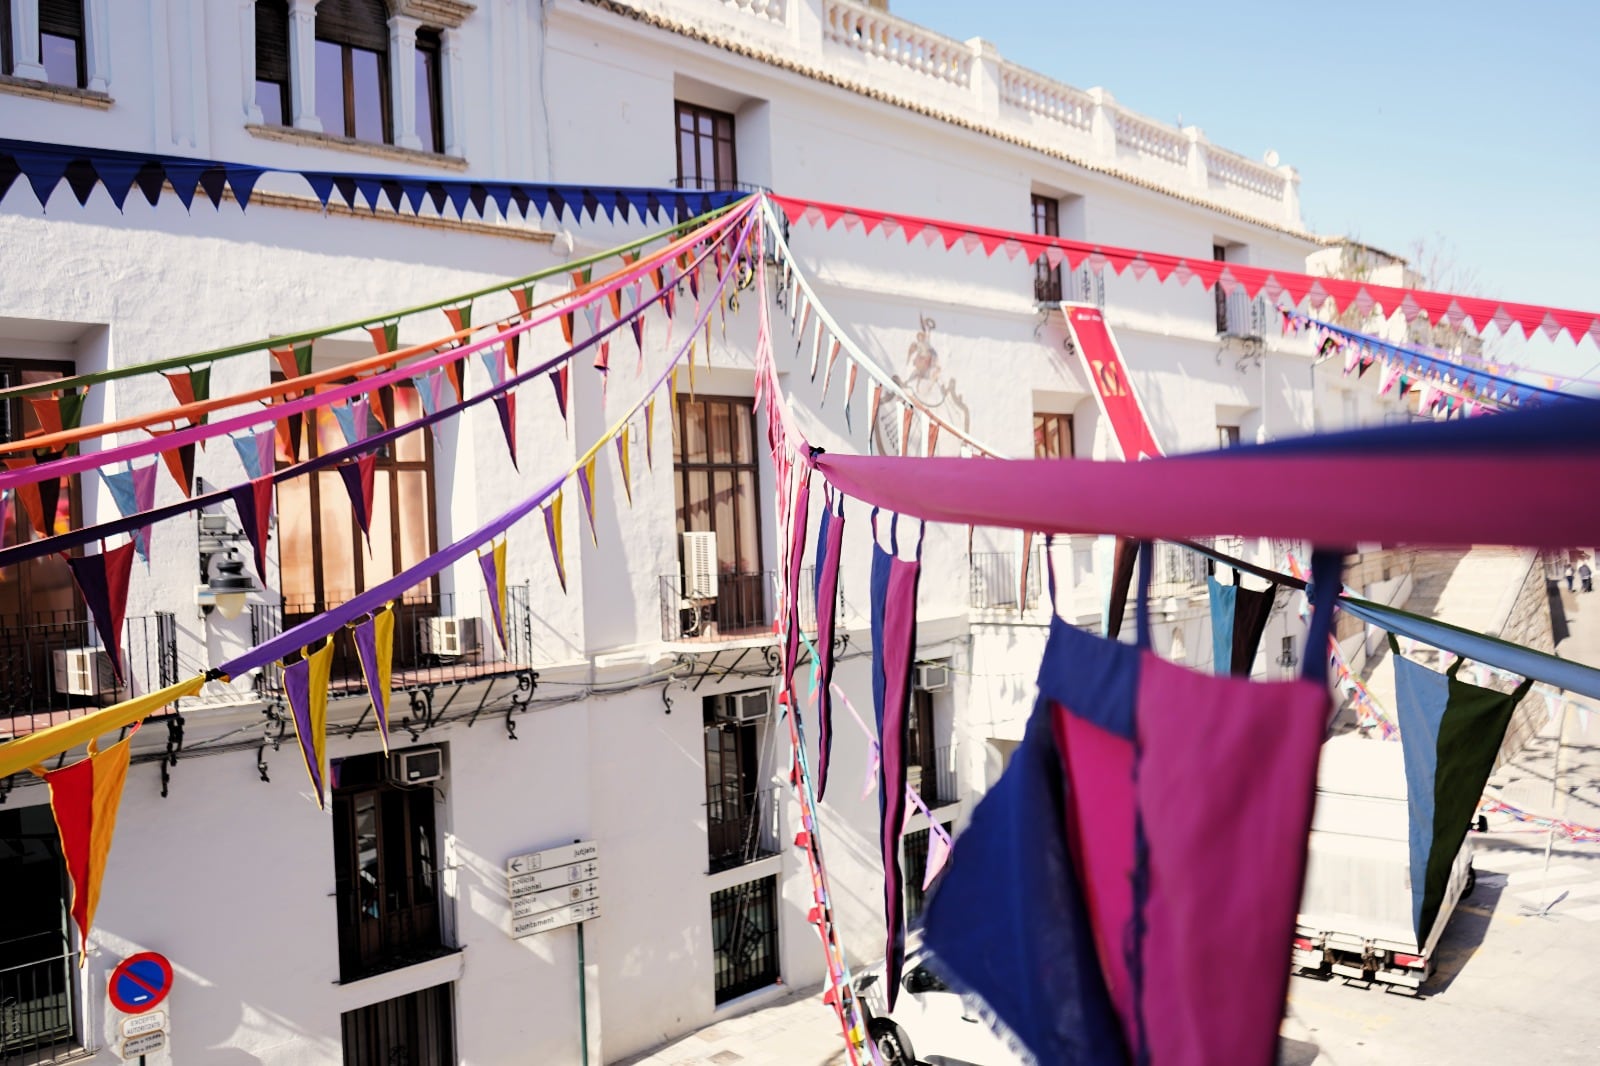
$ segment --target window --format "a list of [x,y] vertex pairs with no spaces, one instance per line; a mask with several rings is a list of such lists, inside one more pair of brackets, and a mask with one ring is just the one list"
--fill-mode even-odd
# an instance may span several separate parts
[[[1213,289],[1215,299],[1216,325],[1219,334],[1225,334],[1229,332],[1228,302],[1226,292],[1221,284],[1216,284]],[[1226,247],[1215,243],[1213,249],[1213,260],[1219,262],[1226,262],[1228,258],[1228,251]]]
[[384,0],[321,0],[316,9],[315,78],[317,115],[327,132],[374,143],[393,143],[389,82],[387,9]]
[[1071,415],[1052,413],[1036,413],[1033,417],[1034,435],[1034,457],[1055,459],[1062,458],[1071,458],[1075,455],[1074,444],[1074,423]]
[[52,1053],[77,1047],[73,1022],[79,985],[76,953],[72,949],[68,909],[71,890],[60,848],[58,832],[48,803],[25,807],[0,807],[0,883],[5,886],[5,905],[0,911],[0,1063],[52,1061]]
[[1219,449],[1224,449],[1238,447],[1241,443],[1241,428],[1237,425],[1219,425],[1217,428]]
[[[65,560],[58,552],[0,568],[0,715],[25,715],[63,705],[69,698],[55,691],[53,683],[53,651],[90,645],[85,610]],[[79,480],[76,476],[17,487],[0,523],[0,544],[29,542],[80,525]],[[28,400],[48,400],[48,393],[33,397],[13,397],[0,403],[0,439],[15,441],[44,432],[37,407]],[[0,362],[0,388],[52,380],[75,373],[72,362]],[[58,453],[36,453],[42,461],[60,457]]]
[[443,117],[441,83],[441,37],[437,30],[423,29],[418,31],[415,52],[415,132],[419,140],[421,150],[436,153],[444,152]]
[[46,74],[46,80],[49,84],[81,88],[87,85],[85,24],[82,0],[39,0],[40,55]]
[[289,18],[287,0],[257,0],[255,7],[255,40],[256,54],[255,101],[262,114],[262,121],[269,125],[291,125]]
[[[379,453],[375,469],[370,547],[354,517],[342,476],[333,468],[280,483],[277,490],[281,584],[286,625],[292,625],[349,599],[431,555],[435,539],[432,437],[427,429],[420,429],[397,438]],[[286,441],[280,434],[278,460],[280,468],[347,445],[331,406],[308,413],[295,454],[289,454]],[[385,413],[383,423],[392,426],[421,418],[420,402],[414,386],[406,384],[380,390],[376,398]],[[432,608],[437,587],[430,582],[407,593],[406,605]],[[382,432],[382,424],[369,413],[368,434]]]
[[408,1066],[448,1066],[456,1061],[453,1040],[452,985],[444,984],[345,1013],[341,1017],[344,1063],[348,1066],[367,1066],[371,1064],[404,1064]]
[[381,753],[337,760],[332,764],[335,862],[341,981],[351,980],[433,958],[447,951],[441,935],[435,816],[435,793],[432,785],[406,786],[389,781],[387,758]]
[[767,877],[712,893],[711,901],[712,940],[714,951],[715,1003],[721,1004],[729,1000],[774,984],[779,979],[776,903],[776,877]]
[[[928,850],[931,830],[926,828],[905,835],[902,839],[906,919],[908,924],[916,922],[925,910],[926,898],[922,885],[926,873]],[[953,822],[945,822],[940,826],[953,838]]]
[[757,469],[752,402],[746,398],[679,396],[674,471],[679,532],[714,531],[717,540],[718,596],[715,608],[719,631],[724,634],[766,627],[765,580],[761,567]]
[[10,0],[0,0],[0,75],[11,76],[14,71],[14,61],[12,53],[11,7]]
[[908,787],[914,788],[928,806],[933,807],[955,801],[953,764],[950,745],[937,745],[932,692],[914,688],[908,716],[908,734],[906,754]]
[[735,187],[737,180],[733,115],[678,101],[676,105],[677,133],[678,185],[685,188],[729,190]]
[[[1055,303],[1063,300],[1060,265],[1051,266],[1048,259],[1042,256],[1035,264],[1035,301],[1042,303]],[[1032,199],[1032,219],[1033,233],[1037,235],[1056,237],[1060,236],[1059,201],[1052,197],[1033,194]]]
[[775,853],[771,836],[763,832],[763,815],[774,811],[774,796],[763,770],[764,719],[739,713],[742,707],[767,707],[770,694],[764,690],[707,697],[703,705],[706,781],[706,808],[710,870],[714,872],[748,863],[767,854]]

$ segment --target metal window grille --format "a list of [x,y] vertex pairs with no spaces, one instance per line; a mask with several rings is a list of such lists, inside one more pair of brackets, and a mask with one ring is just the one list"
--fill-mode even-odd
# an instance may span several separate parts
[[719,1004],[775,983],[779,976],[776,906],[776,877],[768,877],[715,892],[711,897],[711,907],[714,959],[715,1002]]
[[344,1063],[348,1066],[386,1066],[393,1063],[408,1066],[447,1066],[454,1063],[452,985],[444,984],[341,1014]]
[[[922,829],[905,835],[902,839],[905,901],[907,923],[914,923],[920,918],[926,907],[927,901],[923,886],[927,865],[927,856],[931,829]],[[942,823],[942,829],[953,836],[953,823]]]

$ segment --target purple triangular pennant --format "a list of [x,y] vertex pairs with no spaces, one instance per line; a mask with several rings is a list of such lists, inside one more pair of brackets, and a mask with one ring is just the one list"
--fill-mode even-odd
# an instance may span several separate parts
[[68,565],[83,597],[103,646],[110,658],[115,679],[120,686],[124,678],[120,645],[120,638],[127,601],[130,575],[135,548],[132,540],[117,548],[94,555],[67,558]]

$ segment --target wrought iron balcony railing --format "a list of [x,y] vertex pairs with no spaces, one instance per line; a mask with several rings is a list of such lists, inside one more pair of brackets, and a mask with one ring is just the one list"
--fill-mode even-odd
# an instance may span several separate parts
[[69,950],[60,933],[42,933],[0,943],[0,1066],[38,1066],[69,1061],[83,1054],[74,1029],[75,997],[78,986],[78,953]]
[[91,620],[77,612],[61,611],[0,616],[0,736],[19,736],[86,714],[98,708],[178,682],[177,620],[170,611],[125,619],[121,647],[123,678],[119,684],[113,673],[111,661]]
[[765,856],[778,854],[779,841],[777,796],[776,789],[748,790],[734,784],[708,786],[705,808],[708,837],[708,855],[711,873],[752,862]]
[[[529,585],[508,586],[504,619],[506,647],[501,649],[485,593],[471,598],[425,592],[410,594],[396,607],[391,684],[396,691],[518,673],[535,665]],[[365,690],[365,682],[349,628],[336,632],[329,687],[334,696],[355,695]],[[284,605],[251,605],[252,641],[259,644],[316,613],[311,605],[291,603]],[[262,696],[282,695],[282,668],[274,664],[263,668],[255,683]]]

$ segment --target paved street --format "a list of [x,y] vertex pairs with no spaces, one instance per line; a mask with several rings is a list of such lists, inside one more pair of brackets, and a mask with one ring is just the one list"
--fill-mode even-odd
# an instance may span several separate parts
[[[1421,997],[1309,978],[1292,978],[1289,1011],[1282,1030],[1282,1066],[1444,1066],[1464,1063],[1557,1065],[1600,1062],[1600,1013],[1589,1008],[1589,989],[1600,986],[1600,844],[1576,844],[1557,837],[1546,861],[1546,833],[1502,816],[1491,816],[1489,833],[1475,834],[1477,889],[1457,909],[1439,947],[1438,971]],[[682,1038],[629,1064],[667,1066],[715,1063],[719,1066],[831,1066],[847,1062],[831,1015],[815,989]],[[1490,782],[1509,803],[1540,815],[1549,812],[1582,825],[1600,825],[1600,714],[1590,721],[1574,710],[1565,717],[1558,790],[1552,799],[1557,724],[1548,725],[1523,753]],[[1580,608],[1569,619],[1573,635],[1558,648],[1562,656],[1600,665],[1600,593],[1568,599]],[[1226,981],[1229,962],[1218,959],[1217,977]]]

